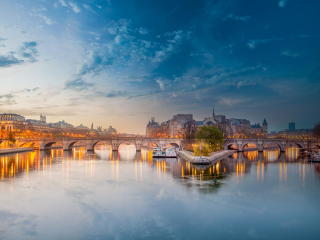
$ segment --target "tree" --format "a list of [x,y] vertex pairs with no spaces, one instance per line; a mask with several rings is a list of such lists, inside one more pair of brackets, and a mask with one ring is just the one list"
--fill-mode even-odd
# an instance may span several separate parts
[[186,139],[190,139],[194,138],[194,135],[196,131],[196,125],[195,121],[188,121],[184,126],[185,131],[184,138]]
[[203,150],[207,155],[207,152],[212,152],[221,150],[224,142],[224,138],[223,133],[220,129],[214,126],[201,126],[196,132],[195,136],[198,141],[199,146],[200,150],[200,155]]
[[9,132],[8,137],[9,144],[12,148],[13,144],[17,141],[16,140],[13,133],[11,132]]
[[320,123],[319,123],[317,124],[316,124],[313,130],[313,133],[315,137],[320,138]]

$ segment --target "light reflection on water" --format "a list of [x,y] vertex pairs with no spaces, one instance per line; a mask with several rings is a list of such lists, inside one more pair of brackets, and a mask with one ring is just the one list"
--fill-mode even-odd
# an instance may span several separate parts
[[145,149],[137,153],[131,145],[120,145],[119,153],[115,152],[108,146],[101,145],[96,147],[95,153],[88,153],[82,148],[76,148],[71,152],[56,150],[44,152],[32,152],[0,156],[0,239],[153,239],[197,239],[215,235],[224,239],[273,238],[278,239],[289,238],[293,239],[304,238],[315,239],[319,231],[318,201],[320,196],[320,168],[318,164],[310,164],[304,159],[300,158],[298,149],[292,148],[283,153],[278,150],[270,150],[262,152],[252,151],[234,154],[229,158],[210,166],[196,166],[179,159],[152,159],[152,152]]

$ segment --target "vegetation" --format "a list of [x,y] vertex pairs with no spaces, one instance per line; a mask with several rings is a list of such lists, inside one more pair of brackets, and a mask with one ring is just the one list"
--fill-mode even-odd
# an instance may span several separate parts
[[16,140],[13,133],[11,132],[9,132],[8,137],[8,141],[12,143],[15,143],[16,141]]
[[315,137],[320,138],[320,123],[319,123],[317,124],[316,124],[313,130],[313,133]]
[[220,129],[214,126],[201,126],[196,132],[195,137],[197,141],[193,146],[193,150],[195,155],[202,155],[206,156],[213,152],[218,151],[222,149],[224,140],[223,133]]

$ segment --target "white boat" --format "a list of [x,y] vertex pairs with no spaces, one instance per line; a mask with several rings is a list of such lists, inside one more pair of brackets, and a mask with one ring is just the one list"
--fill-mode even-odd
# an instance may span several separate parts
[[316,152],[318,153],[313,153],[311,154],[309,162],[320,162],[320,152]]
[[176,148],[174,147],[169,147],[171,148],[166,148],[165,150],[165,154],[167,158],[175,158],[177,157]]
[[153,157],[156,158],[162,158],[166,157],[166,153],[165,150],[164,152],[162,148],[158,147],[156,148],[154,148],[153,151]]
[[156,158],[176,158],[177,156],[175,148],[173,147],[163,149],[163,148],[158,147],[153,149],[153,157]]

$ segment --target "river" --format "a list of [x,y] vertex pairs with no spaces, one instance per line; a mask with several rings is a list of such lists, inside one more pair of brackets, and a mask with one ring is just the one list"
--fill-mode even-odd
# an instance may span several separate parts
[[320,235],[320,165],[299,158],[298,149],[288,149],[284,154],[277,150],[269,150],[262,153],[255,151],[238,153],[211,166],[195,167],[181,160],[173,159],[154,160],[149,151],[144,150],[138,153],[130,146],[123,146],[117,154],[101,146],[92,153],[88,153],[83,149],[77,148],[70,152],[55,150],[44,152],[37,151],[0,156],[0,239],[44,239],[48,240],[97,239],[251,239],[317,239]]

